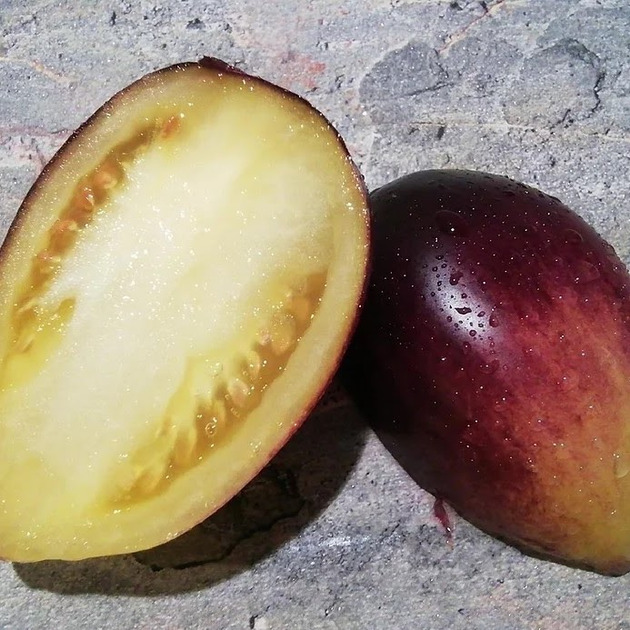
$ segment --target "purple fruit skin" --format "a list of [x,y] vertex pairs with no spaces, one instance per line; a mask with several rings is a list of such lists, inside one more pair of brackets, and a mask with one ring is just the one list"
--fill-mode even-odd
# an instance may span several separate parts
[[448,501],[457,511],[476,525],[525,549],[605,573],[620,574],[630,569],[630,477],[630,394],[630,277],[614,251],[590,226],[555,198],[501,176],[463,171],[426,171],[404,177],[375,191],[370,197],[373,212],[371,278],[359,325],[343,368],[352,393],[384,444],[421,487]]

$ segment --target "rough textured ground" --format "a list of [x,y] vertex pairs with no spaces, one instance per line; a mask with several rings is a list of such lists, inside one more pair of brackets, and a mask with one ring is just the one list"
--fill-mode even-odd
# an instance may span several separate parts
[[[348,143],[371,188],[411,170],[444,166],[483,169],[510,175],[555,194],[588,219],[629,261],[630,123],[630,6],[626,0],[321,0],[264,3],[259,0],[99,1],[0,0],[0,228],[6,229],[21,200],[44,163],[82,120],[115,91],[148,71],[181,60],[215,55],[306,96],[334,122]],[[432,514],[432,500],[402,473],[342,396],[334,391],[272,465],[224,510],[185,537],[162,548],[132,556],[68,564],[0,565],[0,629],[62,628],[288,630],[447,629],[630,629],[630,577],[611,579],[527,557],[456,519],[452,545]]]

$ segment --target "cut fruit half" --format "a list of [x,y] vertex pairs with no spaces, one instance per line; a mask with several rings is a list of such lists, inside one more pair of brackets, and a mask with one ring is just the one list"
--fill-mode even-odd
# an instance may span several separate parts
[[182,533],[219,508],[252,478],[295,431],[329,382],[349,338],[363,291],[368,250],[368,212],[364,184],[335,130],[316,110],[297,96],[210,59],[171,67],[146,76],[119,93],[81,127],[50,162],[23,203],[0,254],[0,555],[9,560],[74,559],[134,551],[154,546]]

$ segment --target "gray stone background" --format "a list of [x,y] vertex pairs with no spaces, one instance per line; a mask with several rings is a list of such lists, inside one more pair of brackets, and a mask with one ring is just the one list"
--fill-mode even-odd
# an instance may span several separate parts
[[[217,56],[305,96],[338,126],[371,189],[406,172],[422,168],[457,167],[489,170],[523,180],[561,198],[594,225],[628,262],[630,251],[628,192],[630,185],[630,4],[625,0],[279,0],[94,1],[0,0],[0,228],[5,231],[38,171],[76,126],[119,89],[152,69],[205,55]],[[405,476],[365,426],[341,392],[333,387],[311,418],[273,463],[226,508],[184,537],[161,548],[134,555],[74,563],[51,562],[0,566],[0,628],[306,630],[403,629],[630,629],[630,577],[607,578],[524,556],[455,517],[452,544],[432,513],[432,499]]]

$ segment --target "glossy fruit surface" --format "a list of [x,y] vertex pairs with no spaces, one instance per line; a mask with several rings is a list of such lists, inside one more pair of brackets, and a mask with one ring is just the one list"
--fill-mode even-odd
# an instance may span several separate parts
[[623,573],[630,568],[630,277],[612,248],[581,219],[552,196],[498,176],[460,171],[429,171],[404,177],[373,192],[373,266],[370,286],[359,326],[348,356],[347,373],[356,397],[386,446],[420,485],[447,502],[472,523],[525,549],[607,573]]
[[368,218],[365,188],[339,137],[324,117],[298,96],[208,59],[151,73],[118,94],[84,124],[49,163],[24,202],[1,251],[0,268],[0,556],[11,560],[74,559],[149,548],[178,535],[220,507],[260,470],[300,424],[331,378],[349,337],[363,289],[368,248]]

